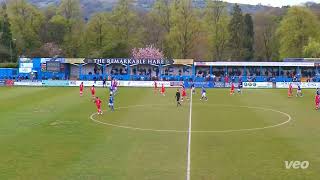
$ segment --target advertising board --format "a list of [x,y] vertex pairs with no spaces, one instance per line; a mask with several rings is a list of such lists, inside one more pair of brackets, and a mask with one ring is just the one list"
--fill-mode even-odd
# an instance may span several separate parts
[[297,88],[298,84],[300,84],[301,88],[306,88],[306,89],[310,88],[311,89],[316,88],[320,88],[320,82],[277,82],[276,84],[276,88],[288,88],[290,84],[291,83],[293,87],[293,88]]
[[243,88],[273,88],[273,83],[271,82],[243,82]]
[[14,86],[42,86],[42,82],[40,81],[17,81],[19,82],[14,82]]
[[42,82],[42,86],[57,86],[61,87],[59,86],[64,87],[69,86],[69,81],[65,80],[43,80]]
[[19,68],[19,73],[31,73],[32,69],[33,68]]
[[33,63],[20,63],[20,68],[33,68]]

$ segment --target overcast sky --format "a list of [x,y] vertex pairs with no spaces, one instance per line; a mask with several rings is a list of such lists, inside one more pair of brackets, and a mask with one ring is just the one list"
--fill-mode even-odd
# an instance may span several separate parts
[[264,5],[268,5],[275,6],[279,7],[287,5],[298,5],[305,2],[310,1],[316,2],[320,3],[320,0],[223,0],[225,1],[233,3],[251,4],[255,5],[260,3]]

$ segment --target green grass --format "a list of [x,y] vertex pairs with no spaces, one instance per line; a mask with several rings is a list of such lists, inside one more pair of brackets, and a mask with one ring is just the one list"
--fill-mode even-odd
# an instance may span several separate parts
[[[92,103],[88,88],[84,97],[79,97],[78,88],[52,88],[0,87],[0,179],[61,180],[79,179],[98,180],[140,180],[144,179],[157,180],[182,180],[186,178],[187,153],[187,132],[162,132],[144,131],[120,128],[94,122],[90,119],[90,115],[96,112],[95,105]],[[199,93],[193,96],[192,115],[192,131],[218,131],[257,128],[278,124],[287,120],[286,116],[275,112],[252,108],[247,108],[242,106],[270,108],[276,110],[285,112],[291,115],[292,121],[282,126],[263,130],[220,133],[204,133],[196,132],[192,133],[191,152],[191,180],[279,180],[315,180],[320,179],[320,112],[314,111],[314,90],[304,90],[305,98],[286,98],[287,90],[245,90],[243,95],[230,96],[227,89],[208,90],[209,102],[201,102]],[[154,94],[153,90],[144,88],[120,88],[119,93],[116,97],[115,107],[136,106],[127,108],[121,108],[112,113],[107,111],[101,116],[93,116],[99,122],[139,128],[186,131],[188,127],[189,115],[189,102],[184,102],[182,108],[176,108],[174,96],[175,89],[168,89],[165,97]],[[308,169],[286,169],[284,162],[292,160],[309,161],[310,165]],[[97,93],[103,100],[103,108],[107,110],[107,89],[97,89]]]

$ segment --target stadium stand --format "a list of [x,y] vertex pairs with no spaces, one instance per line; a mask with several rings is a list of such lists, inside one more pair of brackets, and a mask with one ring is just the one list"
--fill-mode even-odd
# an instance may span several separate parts
[[[0,68],[0,79],[13,79],[18,81],[26,79],[43,80],[53,79],[54,80],[101,80],[105,79],[109,80],[113,78],[121,80],[133,80],[138,81],[155,80],[172,81],[219,82],[236,82],[240,81],[253,82],[292,82],[296,81],[313,82],[320,82],[319,64],[320,60],[308,61],[301,59],[294,62],[194,62],[188,59],[185,64],[183,60],[176,61],[180,63],[161,63],[157,64],[147,63],[137,64],[131,63],[119,63],[118,59],[101,59],[112,63],[106,63],[96,62],[90,62],[97,59],[89,60],[82,58],[75,59],[61,58],[56,59],[48,58],[21,58],[19,61],[19,68]],[[120,59],[123,60],[131,60],[129,59]]]

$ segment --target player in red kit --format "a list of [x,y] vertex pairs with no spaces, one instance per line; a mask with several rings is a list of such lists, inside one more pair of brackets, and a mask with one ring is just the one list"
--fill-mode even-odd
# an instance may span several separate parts
[[181,101],[182,101],[186,98],[187,94],[186,95],[186,90],[183,86],[182,89],[182,94],[181,92],[182,96]]
[[101,107],[101,105],[102,101],[98,98],[100,97],[96,97],[94,103],[95,103],[97,108],[98,114],[102,114]]
[[158,90],[157,83],[158,82],[154,81],[154,93],[156,94]]
[[288,93],[288,97],[293,97],[293,88],[291,83],[289,84]]
[[83,91],[84,87],[83,82],[81,82],[80,87],[80,96],[84,95],[83,94]]
[[230,95],[234,95],[234,91],[235,87],[233,82],[231,85],[230,94]]
[[93,99],[95,96],[95,86],[93,84],[91,88],[91,92]]
[[316,110],[319,110],[320,106],[320,95],[316,94],[315,99]]
[[164,84],[162,84],[161,93],[164,97],[165,95],[165,89]]

